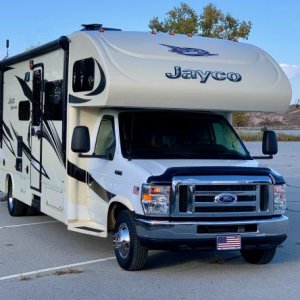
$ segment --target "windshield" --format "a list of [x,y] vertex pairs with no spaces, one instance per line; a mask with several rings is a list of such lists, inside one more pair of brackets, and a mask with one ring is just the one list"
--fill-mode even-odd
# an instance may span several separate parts
[[122,154],[125,158],[140,159],[154,158],[157,159],[176,159],[180,158],[195,159],[251,159],[249,154],[237,135],[224,117],[216,115],[191,112],[157,112],[138,111],[134,112],[124,112],[120,113],[119,118],[120,133]]

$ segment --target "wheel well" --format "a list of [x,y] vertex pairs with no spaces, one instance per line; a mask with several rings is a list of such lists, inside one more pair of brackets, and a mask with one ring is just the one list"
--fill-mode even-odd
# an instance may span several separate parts
[[128,210],[130,209],[124,205],[120,203],[115,202],[114,204],[113,202],[109,208],[108,215],[108,223],[107,230],[109,231],[113,230],[113,229],[115,225],[116,219],[118,215],[121,211]]

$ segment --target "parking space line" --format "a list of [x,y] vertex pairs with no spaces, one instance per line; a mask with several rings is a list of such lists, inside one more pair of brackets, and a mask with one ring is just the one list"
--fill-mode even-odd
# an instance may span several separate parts
[[9,225],[0,227],[0,229],[5,229],[9,228],[22,227],[28,226],[39,225],[44,224],[55,223],[59,223],[59,221],[45,221],[43,222],[28,223],[13,225]]
[[75,267],[91,264],[100,263],[98,262],[103,262],[115,259],[115,257],[107,257],[109,258],[105,258],[93,260],[82,262],[71,264],[65,265],[49,268],[37,270],[29,272],[22,273],[16,274],[11,275],[7,276],[0,277],[0,281],[18,278],[26,276],[37,275],[41,274],[42,273],[50,272],[62,269],[74,268]]

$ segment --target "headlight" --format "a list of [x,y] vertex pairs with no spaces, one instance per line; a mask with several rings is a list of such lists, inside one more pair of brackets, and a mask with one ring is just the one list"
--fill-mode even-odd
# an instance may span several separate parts
[[274,188],[274,212],[279,211],[282,213],[283,212],[286,210],[286,186],[285,184],[283,185],[275,185]]
[[142,203],[145,213],[145,214],[150,215],[165,215],[163,216],[169,215],[170,193],[171,187],[169,186],[155,185],[145,184],[142,188]]

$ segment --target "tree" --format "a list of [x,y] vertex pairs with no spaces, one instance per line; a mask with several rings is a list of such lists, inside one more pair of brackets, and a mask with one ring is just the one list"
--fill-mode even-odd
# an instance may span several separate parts
[[229,14],[225,15],[222,11],[212,4],[205,5],[202,12],[199,16],[187,3],[181,3],[180,7],[175,7],[165,14],[168,16],[162,21],[157,17],[152,18],[149,23],[150,29],[154,29],[160,32],[170,32],[186,34],[198,34],[204,36],[232,40],[236,40],[240,38],[248,39],[252,25],[250,21],[240,21]]
[[247,126],[250,120],[249,114],[248,116],[247,113],[240,112],[236,112],[234,113],[233,114],[233,118],[232,122],[233,126],[238,127],[243,127]]

